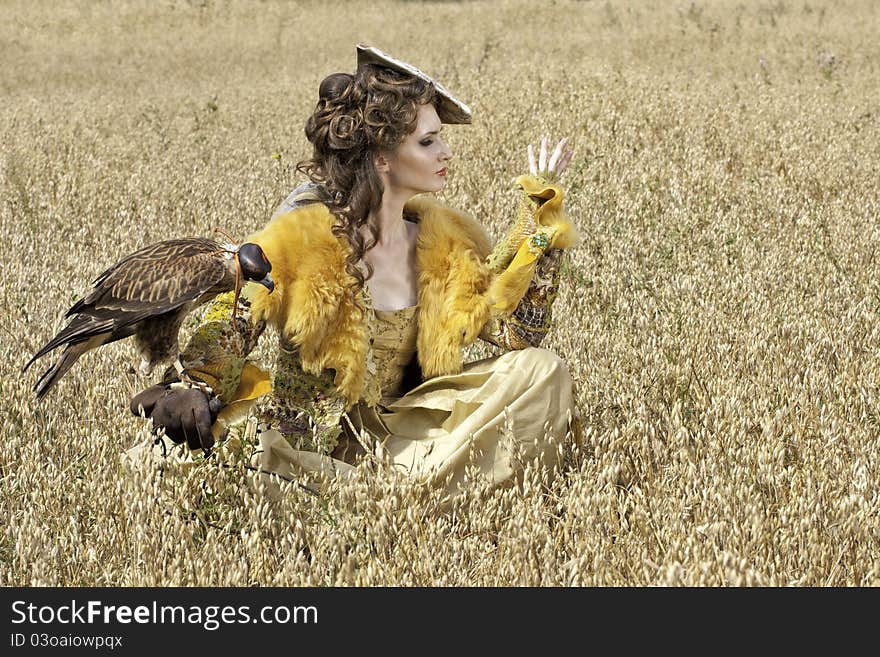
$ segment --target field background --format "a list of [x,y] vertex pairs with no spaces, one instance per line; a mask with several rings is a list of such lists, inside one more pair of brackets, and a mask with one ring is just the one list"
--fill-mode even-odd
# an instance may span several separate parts
[[[1,0],[0,10],[0,203],[2,294],[0,381],[0,585],[880,585],[880,170],[880,4],[871,0],[504,2],[241,2],[201,1],[41,2]],[[477,486],[448,512],[438,512],[439,497],[365,466],[356,479],[317,498],[293,489],[277,504],[247,485],[243,470],[204,465],[184,471],[123,468],[119,454],[150,437],[126,408],[131,393],[150,383],[130,374],[131,345],[115,345],[85,356],[39,406],[29,391],[42,367],[19,373],[29,356],[62,325],[62,314],[104,267],[141,245],[172,236],[208,234],[216,224],[241,237],[262,225],[298,179],[292,167],[306,152],[302,128],[324,74],[353,69],[355,42],[375,44],[435,75],[474,108],[474,125],[446,129],[456,156],[443,200],[477,214],[498,237],[512,210],[511,179],[525,168],[525,147],[543,134],[570,135],[577,154],[566,179],[568,209],[584,235],[565,273],[548,346],[569,362],[586,430],[584,450],[569,455],[567,471],[552,479],[530,471],[520,487],[489,493]]]

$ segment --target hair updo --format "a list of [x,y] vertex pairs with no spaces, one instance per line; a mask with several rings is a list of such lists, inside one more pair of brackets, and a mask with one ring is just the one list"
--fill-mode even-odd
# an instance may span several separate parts
[[[358,266],[365,253],[378,242],[379,227],[368,222],[369,214],[381,206],[383,186],[373,162],[375,154],[393,150],[415,129],[420,105],[431,103],[436,105],[439,97],[433,85],[416,77],[372,64],[360,65],[354,74],[338,73],[326,77],[321,83],[316,108],[305,124],[305,134],[313,146],[312,158],[298,162],[297,169],[324,188],[330,210],[335,216],[334,234],[345,237],[353,250],[346,260],[346,271],[355,278],[358,293],[373,270],[368,264],[366,278]],[[361,228],[366,225],[370,236],[369,242],[365,241]]]

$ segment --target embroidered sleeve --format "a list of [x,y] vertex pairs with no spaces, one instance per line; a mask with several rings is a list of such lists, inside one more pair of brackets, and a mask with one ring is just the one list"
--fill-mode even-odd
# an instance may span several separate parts
[[544,254],[539,261],[534,275],[524,296],[513,311],[508,315],[494,314],[481,331],[480,338],[507,350],[515,350],[539,346],[550,328],[552,317],[551,308],[557,294],[561,264],[565,256],[563,249],[551,249]]
[[252,411],[260,421],[277,429],[295,449],[318,452],[328,454],[336,447],[342,428],[342,419],[347,407],[345,400],[337,393],[334,384],[334,374],[332,370],[325,370],[318,375],[303,371],[297,347],[282,340],[279,344],[273,384],[273,394],[260,397]]
[[[234,399],[248,355],[254,348],[265,327],[265,322],[255,323],[251,316],[249,303],[246,297],[246,285],[237,303],[234,322],[232,318],[234,297],[233,292],[223,294],[214,299],[204,311],[192,336],[181,355],[181,361],[187,374],[208,384],[224,405]],[[171,368],[165,372],[165,381],[177,376],[175,370]]]
[[514,224],[485,261],[495,276],[492,286],[493,305],[491,317],[481,331],[480,338],[506,349],[521,349],[531,346],[539,346],[550,327],[552,305],[557,293],[561,266],[565,249],[577,243],[578,233],[562,208],[563,190],[549,177],[531,175],[518,177],[517,182],[520,193]]

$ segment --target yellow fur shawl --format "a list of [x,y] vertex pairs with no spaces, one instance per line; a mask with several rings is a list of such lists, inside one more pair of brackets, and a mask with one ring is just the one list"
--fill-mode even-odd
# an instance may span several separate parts
[[[272,265],[275,290],[271,295],[260,285],[250,294],[254,320],[264,320],[278,330],[284,338],[299,346],[303,370],[316,374],[327,368],[335,369],[335,384],[340,394],[352,403],[360,398],[364,388],[369,340],[367,318],[346,292],[353,280],[345,270],[345,259],[350,247],[331,232],[334,217],[322,203],[312,203],[277,217],[248,239],[261,245]],[[461,348],[474,341],[492,313],[491,285],[493,276],[485,264],[491,245],[486,231],[476,220],[427,197],[414,199],[405,210],[418,216],[420,228],[417,245],[418,293],[418,358],[425,378],[459,372],[462,365]]]

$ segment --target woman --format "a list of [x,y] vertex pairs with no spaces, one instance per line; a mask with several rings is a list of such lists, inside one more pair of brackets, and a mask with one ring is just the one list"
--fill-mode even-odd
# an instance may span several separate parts
[[[319,101],[305,128],[314,156],[298,166],[312,181],[294,191],[265,228],[247,239],[260,245],[272,264],[275,292],[265,295],[254,286],[244,287],[231,325],[233,294],[210,306],[181,359],[191,381],[150,387],[132,400],[133,413],[142,409],[172,440],[208,450],[230,427],[246,441],[259,441],[258,463],[263,470],[284,475],[306,471],[349,471],[366,454],[386,460],[418,480],[459,491],[469,464],[499,484],[519,472],[523,458],[538,458],[551,466],[558,450],[548,438],[564,439],[574,413],[571,378],[559,357],[537,346],[547,329],[562,249],[576,243],[576,232],[562,210],[562,191],[554,182],[572,159],[564,139],[549,157],[545,138],[537,162],[529,146],[530,175],[519,178],[523,201],[513,230],[493,251],[483,226],[468,216],[420,194],[442,191],[452,154],[441,135],[442,123],[470,123],[470,110],[424,73],[375,49],[359,45],[356,73],[331,75],[320,84]],[[247,358],[267,325],[280,335],[273,382]],[[463,365],[462,349],[480,337],[508,350],[501,356]]]

